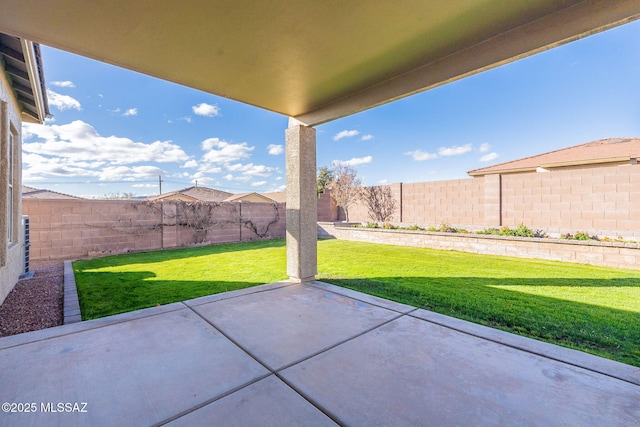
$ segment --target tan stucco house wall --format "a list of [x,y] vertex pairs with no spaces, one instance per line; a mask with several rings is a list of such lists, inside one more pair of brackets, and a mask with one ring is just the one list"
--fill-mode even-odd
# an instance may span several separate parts
[[0,305],[25,271],[25,256],[24,233],[22,222],[22,167],[21,150],[22,136],[22,121],[41,123],[49,113],[46,97],[39,46],[31,42],[0,33],[0,99]]
[[[19,108],[9,81],[3,70],[0,74],[0,201],[0,245],[0,303],[2,303],[17,281],[24,268],[24,235],[21,224],[21,214],[22,210],[20,189],[21,185],[21,120]],[[9,166],[12,159],[13,166]]]

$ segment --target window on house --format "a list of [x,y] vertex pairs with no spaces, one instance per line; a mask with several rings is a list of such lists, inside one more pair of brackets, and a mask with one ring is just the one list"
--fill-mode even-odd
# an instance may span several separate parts
[[8,207],[9,203],[8,180],[9,182],[8,167],[9,152],[8,148],[9,142],[9,131],[7,111],[7,103],[0,100],[0,267],[4,266],[6,262],[7,247],[9,224],[8,217],[10,211]]
[[14,183],[14,170],[15,156],[14,152],[15,146],[13,133],[10,132],[8,136],[8,175],[7,214],[7,238],[8,242],[14,242],[14,192],[15,188]]

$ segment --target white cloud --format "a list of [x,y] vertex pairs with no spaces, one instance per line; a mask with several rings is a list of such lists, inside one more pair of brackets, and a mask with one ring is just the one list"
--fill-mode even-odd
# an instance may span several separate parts
[[24,163],[23,176],[25,181],[36,181],[53,176],[62,177],[88,177],[103,180],[132,180],[153,177],[166,172],[155,166],[129,166],[136,163],[181,163],[189,160],[189,156],[178,146],[168,141],[156,141],[152,143],[135,142],[128,138],[113,136],[101,136],[91,125],[79,120],[64,125],[46,124],[42,125],[30,124],[23,125],[23,159]]
[[192,159],[193,160],[189,160],[186,162],[180,167],[184,168],[196,168],[198,167],[198,163],[197,161]]
[[157,188],[158,186],[158,184],[146,183],[140,183],[136,184],[131,184],[131,187],[136,188]]
[[382,179],[377,182],[380,184],[385,184],[389,181],[386,179]]
[[259,181],[251,183],[251,186],[255,187],[259,187],[263,186],[267,184],[267,181]]
[[128,108],[123,114],[123,116],[136,116],[138,113],[138,109],[136,108]]
[[100,175],[100,171],[92,170],[84,166],[79,166],[72,162],[70,162],[66,159],[46,157],[38,154],[24,153],[22,159],[25,166],[23,169],[23,181],[38,181],[46,179],[47,176],[67,177],[74,176],[87,176],[96,177]]
[[203,160],[210,163],[223,163],[235,161],[245,158],[248,158],[255,147],[249,147],[246,142],[238,144],[234,144],[221,140],[218,138],[210,138],[201,142],[201,147],[204,152]]
[[440,147],[438,150],[438,154],[442,156],[450,156],[461,155],[466,153],[472,150],[472,145],[471,143],[460,146],[454,145],[450,147]]
[[266,165],[255,165],[251,163],[245,165],[238,163],[234,164],[226,165],[226,168],[230,171],[236,172],[240,172],[244,175],[251,176],[257,176],[266,177],[270,176],[273,172],[277,171],[277,168],[265,166]]
[[24,126],[25,131],[24,140],[36,138],[40,141],[23,143],[23,150],[28,153],[33,153],[67,159],[75,162],[80,161],[105,161],[117,164],[127,164],[152,161],[159,162],[178,162],[187,161],[190,157],[177,145],[173,144],[169,141],[157,141],[150,143],[135,142],[128,138],[113,136],[103,137],[90,125],[80,120],[76,120],[68,124],[60,125],[28,125]]
[[206,175],[202,172],[197,172],[192,175],[188,175],[187,173],[186,177],[190,180],[191,183],[201,185],[207,185],[213,182],[215,182],[215,179]]
[[373,135],[369,134],[365,134],[367,135],[363,135],[361,138],[362,141],[367,141],[373,139]]
[[434,159],[438,157],[438,155],[433,153],[424,152],[424,151],[418,149],[418,150],[406,152],[403,154],[408,155],[410,155],[416,161],[422,161]]
[[283,145],[282,145],[271,144],[267,146],[268,154],[273,155],[279,155],[283,153],[284,152],[284,148]]
[[202,185],[206,186],[216,181],[214,179],[210,177],[202,176],[204,177],[195,178],[190,181],[191,183],[195,184]]
[[59,87],[71,88],[75,88],[76,87],[74,83],[71,81],[54,81],[49,83],[51,84],[51,85]]
[[136,166],[132,167],[124,166],[115,166],[111,167],[107,167],[100,173],[99,180],[104,181],[120,180],[131,181],[142,179],[155,178],[160,175],[166,175],[166,171],[154,166]]
[[499,154],[495,152],[492,152],[483,156],[478,160],[481,162],[487,162],[492,161],[498,158],[499,156]]
[[59,94],[51,90],[47,90],[48,105],[55,107],[61,111],[67,110],[71,109],[82,110],[80,102],[70,96],[64,95]]
[[199,167],[199,171],[203,173],[220,173],[222,170],[222,168],[220,167],[209,165],[206,164]]
[[217,105],[213,105],[205,103],[201,103],[192,107],[193,112],[197,115],[209,117],[214,117],[220,115],[220,109]]
[[246,182],[251,180],[252,178],[251,176],[239,175],[241,176],[230,174],[226,175],[222,178],[228,181],[233,181]]
[[332,140],[337,141],[343,138],[354,137],[352,136],[357,136],[360,132],[356,130],[343,130],[334,136]]
[[168,162],[188,160],[188,157],[179,146],[172,144],[168,141],[158,141],[148,144],[133,141],[127,138],[113,136],[103,137],[90,125],[79,120],[63,125],[34,125],[26,127],[26,139],[36,137],[41,141],[23,144],[24,151],[68,158],[76,160],[103,160],[121,164],[132,163],[143,161]]
[[372,156],[364,156],[366,157],[357,158],[353,158],[349,160],[345,161],[341,161],[337,160],[333,161],[332,164],[337,165],[343,165],[352,167],[364,164],[368,164],[372,162],[373,159]]
[[484,143],[480,145],[479,150],[481,152],[485,152],[489,151],[490,147],[491,147],[490,144],[486,143]]

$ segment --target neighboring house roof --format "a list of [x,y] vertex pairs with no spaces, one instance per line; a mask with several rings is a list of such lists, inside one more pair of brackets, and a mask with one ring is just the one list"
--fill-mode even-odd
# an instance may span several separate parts
[[272,203],[276,201],[264,195],[253,192],[249,193],[241,193],[232,195],[223,201],[228,202],[243,202],[264,203]]
[[261,193],[265,196],[277,202],[278,203],[286,203],[286,193],[287,192],[284,191],[280,192],[273,192]]
[[473,170],[467,173],[472,176],[479,176],[499,173],[503,174],[510,173],[530,172],[542,169],[546,170],[563,167],[601,164],[622,163],[637,163],[637,159],[640,158],[640,138],[609,138],[590,142],[521,159],[515,160],[484,168]]
[[160,195],[147,198],[147,200],[174,200],[212,202],[219,202],[223,201],[228,197],[232,195],[232,193],[222,191],[205,187],[190,187],[180,190],[164,193]]
[[37,199],[83,199],[83,198],[50,190],[44,189],[39,189],[22,185],[22,198]]
[[26,122],[42,123],[50,113],[47,100],[45,82],[39,45],[27,40],[0,33],[0,62],[10,79],[10,84],[20,105],[23,116],[22,120]]

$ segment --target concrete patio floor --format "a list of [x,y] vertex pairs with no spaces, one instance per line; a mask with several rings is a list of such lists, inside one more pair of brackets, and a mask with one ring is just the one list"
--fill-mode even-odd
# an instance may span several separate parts
[[0,402],[16,403],[14,410],[32,409],[30,413],[0,412],[0,425],[121,426],[167,425],[174,426],[214,425],[261,426],[317,425],[550,426],[631,426],[640,424],[640,369],[572,350],[562,348],[318,282],[301,285],[281,282],[0,339]]

